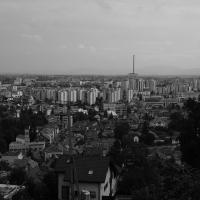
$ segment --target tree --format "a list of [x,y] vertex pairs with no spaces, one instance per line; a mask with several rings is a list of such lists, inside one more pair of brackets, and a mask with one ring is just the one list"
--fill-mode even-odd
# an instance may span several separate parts
[[88,116],[89,120],[94,121],[96,119],[94,118],[98,113],[93,109],[89,109],[88,114]]
[[181,112],[175,112],[171,114],[170,117],[170,122],[168,126],[169,129],[172,130],[181,131],[183,127],[183,125],[182,127],[184,121],[184,117]]
[[190,99],[184,104],[184,109],[187,113],[187,117],[186,117],[181,120],[175,119],[173,120],[177,122],[175,123],[179,123],[180,132],[181,132],[180,136],[180,140],[182,156],[182,160],[187,163],[193,167],[198,168],[200,168],[200,134],[199,136],[200,132],[199,133],[200,127],[200,103],[193,100],[194,99]]
[[132,196],[132,199],[139,200],[161,200],[159,199],[166,200],[184,200],[189,199],[196,200],[200,199],[200,195],[199,191],[200,187],[200,170],[195,170],[187,166],[183,167],[175,163],[173,159],[163,160],[157,156],[150,159],[146,159],[146,163],[142,161],[138,167],[137,163],[131,167],[134,167],[124,173],[120,182],[118,186],[118,194],[128,194]]
[[127,113],[128,115],[131,114],[131,107],[129,106],[127,106]]
[[156,184],[157,182],[157,177],[155,169],[151,166],[146,157],[147,156],[146,147],[140,144],[134,144],[128,148],[124,151],[124,155],[126,156],[126,160],[129,161],[128,166],[127,164],[127,169],[123,175],[121,181],[119,181],[118,188],[118,193],[121,194],[127,194],[131,195],[135,191],[140,190],[152,184]]
[[121,121],[123,122],[117,122],[114,130],[115,136],[115,138],[120,140],[122,141],[123,136],[128,134],[129,130],[130,130],[130,126],[129,126],[128,122],[124,121],[125,122]]
[[8,162],[2,160],[1,162],[0,160],[0,171],[9,171],[11,169]]
[[146,120],[145,120],[142,126],[142,134],[146,135],[147,133],[148,135],[149,129],[149,122]]
[[108,118],[110,120],[112,120],[114,118],[112,112],[111,112]]
[[7,144],[5,140],[4,139],[0,139],[0,152],[3,153],[7,151]]
[[108,116],[107,110],[105,110],[104,113],[104,117],[107,118]]
[[123,162],[124,164],[124,159],[122,153],[122,149],[120,140],[115,140],[115,141],[110,150],[109,155],[111,159],[111,162],[116,165],[121,166],[122,166]]
[[25,183],[26,177],[26,173],[24,169],[22,168],[13,168],[11,171],[11,173],[9,179],[10,184],[17,185],[21,185]]
[[57,199],[57,178],[56,174],[52,171],[47,172],[44,176],[43,181],[43,183],[44,183],[46,187],[48,192],[47,195],[47,199],[49,200],[53,200]]
[[142,139],[144,143],[144,144],[149,145],[153,145],[155,138],[155,136],[153,134],[149,133],[145,134],[142,135]]

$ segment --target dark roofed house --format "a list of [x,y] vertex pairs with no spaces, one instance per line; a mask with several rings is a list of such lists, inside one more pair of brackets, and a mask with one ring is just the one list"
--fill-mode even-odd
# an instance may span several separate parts
[[44,152],[45,156],[45,161],[53,157],[58,157],[59,155],[63,155],[63,153],[56,145],[52,145],[50,146],[46,148],[45,148]]
[[[73,160],[75,160],[76,174],[77,180],[79,184],[79,192],[82,193],[86,191],[90,196],[90,200],[101,200],[106,199],[115,195],[116,190],[116,186],[117,180],[110,168],[110,162],[109,158],[105,157],[77,157]],[[58,175],[58,199],[60,200],[69,199],[70,183],[70,158],[64,155],[57,161],[55,169]],[[74,182],[75,193],[76,195],[76,185]]]

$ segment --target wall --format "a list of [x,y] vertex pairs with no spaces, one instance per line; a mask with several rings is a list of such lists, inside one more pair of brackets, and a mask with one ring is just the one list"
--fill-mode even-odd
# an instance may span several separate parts
[[[115,178],[110,176],[112,175],[111,172],[110,168],[109,167],[106,177],[105,182],[101,184],[101,188],[100,190],[101,194],[101,198],[103,196],[109,196],[111,191],[112,191],[112,196],[115,194],[116,190],[116,184],[117,186],[116,182],[117,183]],[[111,179],[112,177],[112,181]]]
[[[91,200],[102,200],[100,199],[99,198],[99,193],[100,195],[99,191],[100,185],[96,183],[79,183],[79,189],[80,191],[84,190],[93,191],[96,193],[96,198],[91,198]],[[62,200],[62,186],[67,186],[69,185],[69,181],[67,184],[64,180],[64,174],[59,174],[58,177],[58,199],[61,200]],[[76,190],[76,186],[74,186],[75,189],[73,190]]]

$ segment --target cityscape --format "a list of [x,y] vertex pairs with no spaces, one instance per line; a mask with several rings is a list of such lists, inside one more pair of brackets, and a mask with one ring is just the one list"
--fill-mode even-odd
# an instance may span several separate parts
[[[156,195],[157,180],[149,180],[149,176],[153,176],[154,171],[157,166],[150,167],[155,161],[160,163],[161,170],[173,170],[177,177],[189,175],[184,170],[193,170],[189,166],[185,167],[185,162],[194,164],[194,168],[199,167],[198,156],[192,160],[188,158],[183,158],[184,152],[183,148],[188,148],[188,154],[193,153],[198,146],[198,127],[200,103],[200,78],[192,77],[142,77],[135,73],[134,54],[132,72],[126,76],[94,76],[84,75],[70,76],[60,75],[55,76],[29,75],[1,75],[0,93],[1,101],[1,119],[0,123],[1,137],[0,141],[1,161],[0,186],[4,199],[99,199],[153,199],[162,198],[164,192],[169,192],[169,199],[175,195],[169,188],[157,188],[162,194]],[[185,135],[182,123],[194,123],[197,142],[194,146],[185,146],[190,144],[183,143]],[[194,122],[188,122],[187,114],[194,118]],[[172,184],[167,178],[164,173],[166,184]],[[187,177],[186,181],[193,181],[193,177]],[[193,109],[193,105],[198,110],[192,110],[190,114],[188,109]],[[148,180],[155,186],[148,185]],[[139,187],[138,182],[142,181]],[[189,129],[194,127],[184,127]],[[181,175],[179,170],[183,171]],[[162,176],[157,174],[154,176]]]
[[177,0],[170,1],[164,0],[84,0],[47,0],[34,1],[30,0],[0,0],[0,188],[0,200],[163,200],[200,200],[200,87],[199,32],[200,2],[195,1]]

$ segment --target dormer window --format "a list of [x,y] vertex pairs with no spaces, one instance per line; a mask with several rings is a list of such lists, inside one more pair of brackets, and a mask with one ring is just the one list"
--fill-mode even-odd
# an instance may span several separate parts
[[89,170],[88,173],[88,175],[92,175],[93,174],[93,170]]

